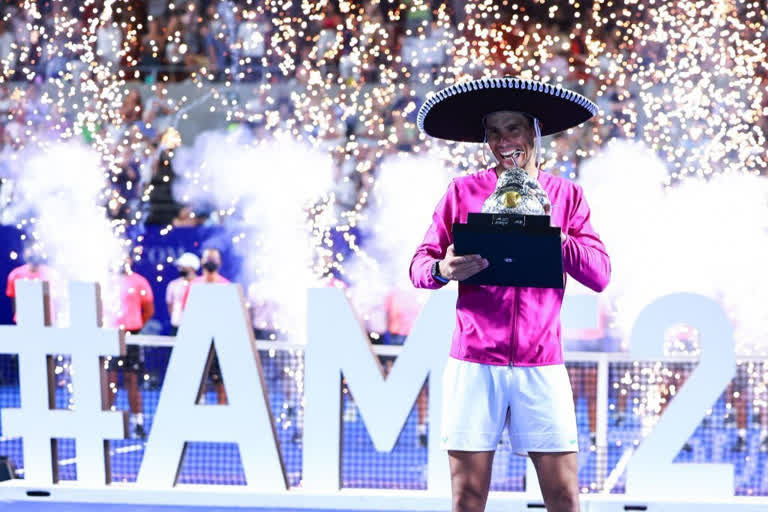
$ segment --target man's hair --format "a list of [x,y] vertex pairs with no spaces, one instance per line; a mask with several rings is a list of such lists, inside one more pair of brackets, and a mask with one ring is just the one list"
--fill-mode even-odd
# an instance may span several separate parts
[[[517,111],[508,111],[511,112],[515,112],[521,114],[525,117],[528,122],[528,126],[532,131],[534,128],[534,116],[523,112]],[[482,121],[484,133],[485,138],[485,132],[487,129],[487,117],[495,112],[490,113],[483,116]],[[543,127],[543,123],[539,119],[539,124],[540,128]],[[497,113],[501,111],[496,111]]]

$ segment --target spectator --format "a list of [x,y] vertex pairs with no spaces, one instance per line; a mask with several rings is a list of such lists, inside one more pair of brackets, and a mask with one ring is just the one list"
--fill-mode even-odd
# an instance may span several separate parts
[[198,7],[192,2],[188,2],[186,8],[179,18],[181,34],[181,42],[178,49],[178,53],[182,56],[185,69],[194,71],[209,64],[204,54],[202,40],[202,34],[198,29],[201,18],[198,18]]
[[132,218],[139,207],[140,175],[138,165],[131,157],[130,150],[126,149],[119,151],[116,149],[113,154],[114,158],[113,177],[111,184],[111,195],[107,202],[107,210],[111,219],[125,219]]
[[97,56],[113,70],[116,71],[120,65],[122,44],[123,42],[123,34],[117,22],[113,21],[112,23],[105,23],[99,26],[97,30],[97,41],[96,50]]
[[141,38],[141,42],[139,62],[139,68],[147,83],[154,83],[163,65],[163,57],[165,53],[165,46],[166,42],[161,29],[161,23],[163,20],[155,18],[148,21],[148,32]]
[[147,18],[151,20],[164,18],[168,9],[168,0],[146,0],[147,10]]
[[186,252],[174,262],[179,271],[180,276],[169,283],[166,290],[166,302],[169,314],[171,326],[171,335],[175,337],[181,322],[182,308],[182,300],[191,281],[195,278],[200,267],[200,260],[194,253]]
[[172,191],[176,175],[172,165],[172,160],[168,149],[161,148],[154,154],[158,155],[150,163],[152,171],[148,192],[148,213],[145,221],[147,224],[164,225],[172,224],[183,207],[174,199]]
[[159,136],[164,133],[171,124],[173,120],[172,115],[174,112],[173,100],[169,97],[167,87],[163,85],[153,85],[151,90],[155,93],[147,99],[143,107],[144,112],[143,121],[151,126],[154,132]]
[[225,78],[225,72],[232,64],[232,58],[231,45],[236,34],[234,14],[230,8],[228,2],[219,2],[215,0],[208,4],[206,11],[207,22],[203,31],[205,52],[208,57],[214,79],[219,80]]
[[321,64],[321,68],[328,72],[332,70],[338,70],[337,64],[339,58],[337,40],[337,31],[343,22],[336,8],[335,4],[329,2],[326,15],[323,21],[316,44],[316,50],[315,57]]
[[50,310],[46,310],[46,324],[53,325],[58,309],[57,305],[59,294],[59,277],[53,268],[44,263],[45,259],[39,252],[31,247],[29,247],[24,250],[23,258],[26,263],[13,269],[8,276],[6,290],[6,294],[11,301],[11,305],[13,312],[13,321],[17,322],[16,309],[16,282],[20,280],[26,280],[43,281],[49,284],[48,290],[50,299],[48,305],[50,305]]
[[[219,274],[219,270],[221,266],[221,255],[218,249],[212,248],[208,248],[203,251],[201,261],[201,265],[203,269],[203,274],[192,279],[189,284],[185,289],[182,299],[182,311],[185,309],[189,295],[192,286],[198,284],[226,284],[231,282]],[[214,384],[218,404],[226,404],[227,400],[226,393],[217,356],[213,351],[209,367],[210,367],[210,376]]]
[[268,34],[270,28],[263,15],[253,10],[249,11],[238,10],[237,17],[240,22],[237,31],[238,46],[240,47],[241,64],[240,69],[243,79],[248,81],[252,80],[261,81],[263,72],[262,60],[266,52],[266,45]]
[[[120,329],[134,335],[139,333],[143,327],[154,315],[154,298],[150,284],[145,278],[132,270],[130,257],[126,259],[118,274],[106,284],[104,298],[105,326]],[[131,435],[140,438],[145,438],[142,397],[138,387],[139,377],[144,371],[143,347],[131,343],[128,337],[126,348],[126,355],[111,359],[108,366],[108,377],[111,392],[108,393],[108,407],[113,407],[118,379],[117,371],[124,371],[124,385],[127,390],[131,416]]]
[[119,123],[114,125],[110,126],[109,134],[111,141],[119,142],[122,137],[128,129],[138,125],[143,116],[143,107],[141,94],[138,88],[133,88],[125,95],[119,110]]
[[18,57],[18,47],[16,44],[15,35],[9,28],[8,22],[0,18],[0,54],[3,67],[2,71],[2,75],[9,79],[13,79],[15,74],[15,70]]

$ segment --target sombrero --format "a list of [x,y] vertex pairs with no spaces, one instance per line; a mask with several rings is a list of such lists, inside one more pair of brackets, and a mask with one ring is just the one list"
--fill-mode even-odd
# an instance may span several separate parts
[[417,123],[420,130],[428,135],[438,138],[464,142],[484,142],[483,118],[490,113],[502,110],[523,112],[537,118],[542,124],[541,136],[551,135],[576,126],[592,118],[598,111],[597,105],[582,95],[563,87],[526,79],[505,77],[501,78],[487,78],[455,84],[439,91],[426,100],[418,112]]

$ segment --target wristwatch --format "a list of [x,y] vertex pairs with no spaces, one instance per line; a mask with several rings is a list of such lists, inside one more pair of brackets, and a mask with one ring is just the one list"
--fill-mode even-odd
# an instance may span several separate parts
[[451,280],[440,275],[439,264],[440,260],[436,260],[433,264],[431,268],[431,274],[434,279],[440,283],[445,284]]

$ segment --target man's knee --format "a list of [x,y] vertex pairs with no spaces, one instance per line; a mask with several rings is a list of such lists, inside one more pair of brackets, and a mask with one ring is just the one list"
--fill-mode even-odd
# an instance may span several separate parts
[[560,485],[549,490],[545,499],[550,510],[560,512],[579,512],[579,492],[578,488],[570,485]]
[[483,510],[487,497],[487,493],[480,489],[467,483],[466,485],[458,485],[453,493],[453,501],[452,512],[473,512]]

